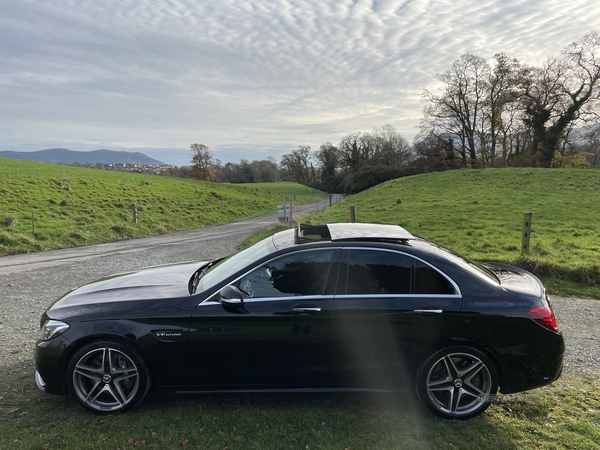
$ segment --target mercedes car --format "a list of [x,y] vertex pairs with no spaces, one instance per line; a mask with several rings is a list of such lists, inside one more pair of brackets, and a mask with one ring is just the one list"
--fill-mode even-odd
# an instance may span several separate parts
[[35,353],[37,387],[51,394],[69,394],[85,409],[100,414],[123,412],[139,404],[151,388],[158,393],[287,392],[413,392],[432,413],[451,419],[467,419],[481,414],[496,397],[496,393],[514,393],[550,384],[561,375],[565,345],[543,286],[534,275],[518,268],[498,263],[475,264],[441,246],[413,235],[398,225],[354,223],[334,223],[322,225],[301,225],[275,234],[227,258],[151,267],[105,277],[66,293],[43,313]]

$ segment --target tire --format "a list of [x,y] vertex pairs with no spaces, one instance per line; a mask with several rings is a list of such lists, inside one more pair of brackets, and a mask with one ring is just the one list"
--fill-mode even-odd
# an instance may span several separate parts
[[418,397],[425,406],[436,415],[449,419],[465,420],[479,415],[490,406],[489,396],[496,394],[498,386],[498,375],[496,367],[492,360],[482,352],[473,347],[462,345],[443,347],[429,355],[418,368],[416,376]]
[[146,395],[150,387],[151,381],[148,369],[143,359],[131,346],[117,341],[107,340],[98,340],[84,346],[74,354],[69,363],[67,373],[67,382],[70,392],[84,409],[99,414],[120,413],[135,407]]

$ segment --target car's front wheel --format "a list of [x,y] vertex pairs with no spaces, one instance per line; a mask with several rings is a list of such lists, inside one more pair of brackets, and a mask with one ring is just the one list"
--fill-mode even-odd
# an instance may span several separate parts
[[102,414],[122,412],[134,407],[144,398],[150,387],[150,379],[149,372],[141,356],[130,346],[120,342],[107,340],[93,342],[84,346],[74,354],[69,363],[67,374],[67,382],[71,393],[82,407],[97,414]]
[[417,372],[417,390],[419,398],[426,407],[435,414],[442,417],[452,419],[469,419],[482,413],[490,404],[490,395],[497,393],[498,383],[498,376],[496,367],[492,360],[479,350],[469,346],[457,345],[442,348],[431,354],[423,361]]

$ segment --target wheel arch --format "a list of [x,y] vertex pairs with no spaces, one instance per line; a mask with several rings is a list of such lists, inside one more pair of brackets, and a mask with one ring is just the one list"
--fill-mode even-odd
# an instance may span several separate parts
[[[130,347],[142,357],[145,366],[152,380],[155,380],[154,372],[149,359],[143,349],[132,334],[121,335],[117,335],[105,333],[97,333],[99,334],[87,335],[73,342],[65,351],[61,365],[62,377],[64,384],[64,388],[65,392],[69,392],[67,379],[68,373],[68,367],[71,360],[76,353],[82,348],[87,345],[97,341],[113,341]],[[156,389],[155,383],[151,383],[150,390]]]
[[153,384],[149,366],[145,358],[139,351],[139,347],[121,336],[96,335],[79,341],[77,346],[72,346],[73,352],[69,358],[65,358],[67,362],[65,379],[69,393],[82,408],[95,414],[101,415],[124,412],[137,406],[146,396]]

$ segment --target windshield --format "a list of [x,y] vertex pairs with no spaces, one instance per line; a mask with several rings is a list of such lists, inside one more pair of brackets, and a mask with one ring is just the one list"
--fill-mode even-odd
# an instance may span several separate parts
[[269,244],[271,238],[267,238],[246,249],[232,255],[222,260],[209,269],[201,278],[197,287],[196,292],[201,292],[209,289],[213,287],[223,280],[229,277],[238,271],[242,269],[252,262],[257,260],[268,254],[273,250]]

